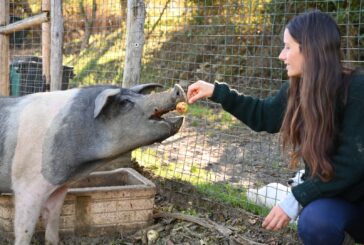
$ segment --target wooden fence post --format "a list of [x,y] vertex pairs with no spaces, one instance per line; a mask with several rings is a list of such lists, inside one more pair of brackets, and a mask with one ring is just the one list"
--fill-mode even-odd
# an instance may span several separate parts
[[[5,34],[0,34],[0,94],[4,96],[8,96],[10,91],[9,90],[9,72],[10,74],[9,67],[9,36]],[[10,20],[9,9],[9,0],[0,0],[0,26],[4,26],[8,24]]]
[[56,0],[51,0],[51,48],[50,77],[51,81],[50,90],[52,91],[57,90],[61,90],[63,71],[63,54],[62,50],[63,46],[63,39],[64,29],[63,25],[62,6],[62,1]]
[[122,86],[127,88],[139,83],[140,76],[141,70],[141,62],[142,56],[145,37],[144,36],[145,9],[144,0],[128,0],[127,7],[128,10],[127,15],[127,27],[126,48],[126,52],[124,65],[123,82]]
[[[51,52],[50,48],[51,38],[50,30],[51,32],[50,22],[48,21],[43,23],[42,24],[42,76],[45,81],[47,89],[49,89],[50,83],[50,59]],[[43,0],[42,3],[42,12],[50,13],[50,0]]]

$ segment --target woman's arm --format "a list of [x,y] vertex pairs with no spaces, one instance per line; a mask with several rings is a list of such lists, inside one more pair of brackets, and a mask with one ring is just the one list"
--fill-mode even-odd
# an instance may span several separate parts
[[221,104],[224,110],[225,110],[247,125],[255,131],[266,131],[270,133],[275,133],[279,132],[285,111],[287,101],[288,83],[284,84],[283,86],[276,95],[265,99],[260,99],[244,95],[239,93],[235,90],[230,89],[227,84],[215,82],[215,87],[210,100]]

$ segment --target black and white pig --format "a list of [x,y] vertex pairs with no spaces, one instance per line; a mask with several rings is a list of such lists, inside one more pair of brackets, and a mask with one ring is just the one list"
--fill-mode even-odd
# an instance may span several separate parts
[[45,239],[47,244],[58,244],[59,240],[58,230],[60,213],[69,184],[82,178],[100,166],[135,148],[161,141],[177,133],[183,122],[183,116],[165,119],[161,116],[174,109],[177,103],[186,100],[184,91],[179,85],[175,85],[173,89],[167,91],[149,94],[143,94],[146,90],[157,87],[157,84],[138,85],[128,90],[114,86],[96,86],[44,93],[33,94],[22,97],[0,97],[0,193],[12,192],[15,197],[15,213],[14,228],[16,245],[26,245],[30,243],[38,219],[41,214],[46,225]]

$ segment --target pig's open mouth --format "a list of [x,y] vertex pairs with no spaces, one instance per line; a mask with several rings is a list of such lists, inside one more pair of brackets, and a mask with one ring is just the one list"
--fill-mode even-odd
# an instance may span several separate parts
[[171,108],[169,109],[164,109],[158,110],[160,109],[155,109],[153,114],[149,117],[149,120],[155,121],[168,124],[173,130],[172,131],[178,130],[181,126],[183,122],[184,116],[162,117],[166,114],[170,112],[176,108]]
[[153,114],[151,115],[149,119],[159,121],[164,120],[166,119],[162,118],[163,115],[171,111],[172,110],[161,110],[155,109]]

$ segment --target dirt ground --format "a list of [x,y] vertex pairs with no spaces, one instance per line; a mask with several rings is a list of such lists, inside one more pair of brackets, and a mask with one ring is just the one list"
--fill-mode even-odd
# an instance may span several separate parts
[[[295,245],[300,243],[295,241],[295,237],[293,231],[289,232],[285,231],[281,232],[268,232],[261,228],[261,224],[262,218],[238,209],[230,209],[224,206],[208,207],[212,210],[216,210],[216,212],[202,213],[189,215],[187,209],[176,208],[169,200],[171,199],[189,202],[186,199],[182,200],[178,194],[164,193],[156,195],[156,206],[153,224],[139,231],[125,235],[121,233],[110,234],[109,236],[97,237],[85,237],[65,235],[61,235],[61,240],[60,245],[150,245],[154,244],[161,245],[235,245],[243,244],[250,245],[259,245],[263,244],[274,245]],[[40,245],[44,244],[44,234],[37,234],[32,240],[32,245]],[[1,245],[11,245],[9,241],[1,237],[0,242]]]
[[[212,174],[209,180],[214,182],[227,183],[240,187],[258,187],[273,182],[279,182],[285,185],[289,178],[293,176],[296,171],[288,168],[287,160],[282,153],[279,143],[278,135],[265,133],[255,133],[246,126],[237,120],[227,123],[217,119],[213,122],[208,121],[200,118],[186,117],[184,125],[178,134],[153,147],[157,152],[159,159],[163,159],[163,164],[167,164],[171,162],[183,162],[183,168],[178,168],[173,170],[174,172],[201,178],[205,177],[199,170],[195,174],[193,168],[205,170]],[[221,109],[218,107],[213,110],[216,113]]]

